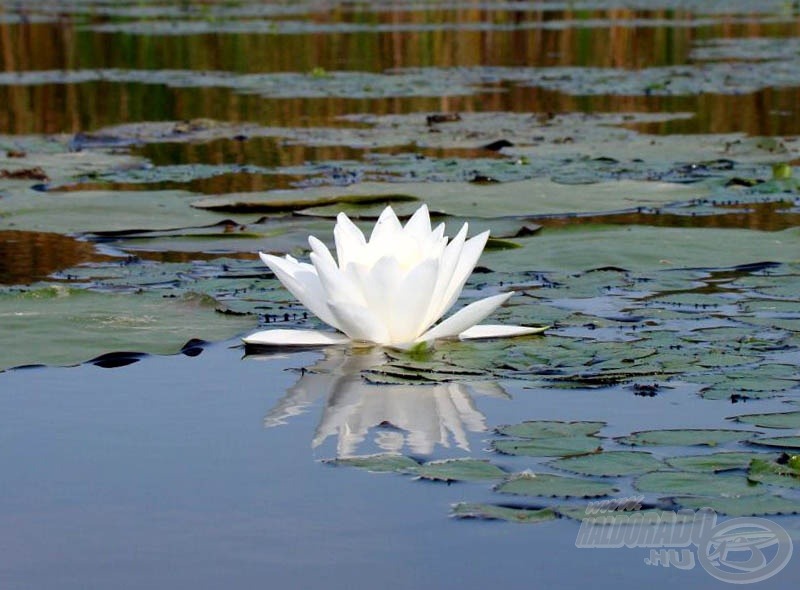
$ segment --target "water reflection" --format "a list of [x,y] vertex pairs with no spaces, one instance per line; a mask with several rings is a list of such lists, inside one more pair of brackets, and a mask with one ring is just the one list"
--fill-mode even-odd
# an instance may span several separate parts
[[420,455],[431,455],[437,447],[469,449],[468,433],[486,431],[485,416],[475,407],[473,395],[508,396],[496,383],[440,383],[428,385],[374,384],[364,379],[362,372],[387,363],[387,357],[379,350],[355,351],[342,348],[329,348],[322,359],[310,368],[303,369],[299,379],[265,416],[264,423],[267,428],[283,425],[315,404],[324,403],[322,416],[312,438],[312,447],[316,448],[330,438],[336,439],[336,456],[344,457],[378,450],[384,452],[407,452]]

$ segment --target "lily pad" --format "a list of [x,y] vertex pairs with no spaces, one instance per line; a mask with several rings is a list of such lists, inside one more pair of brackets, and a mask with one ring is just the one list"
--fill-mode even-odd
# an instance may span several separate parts
[[752,460],[765,457],[765,453],[739,452],[721,452],[712,454],[672,457],[665,460],[668,465],[676,469],[687,471],[708,472],[716,472],[739,469],[746,469]]
[[491,445],[494,450],[504,454],[521,456],[544,457],[565,457],[597,452],[601,450],[601,439],[584,436],[575,436],[571,437],[560,437],[529,439],[495,439]]
[[789,412],[741,415],[730,418],[737,422],[751,424],[758,427],[784,429],[800,429],[800,411]]
[[618,437],[619,443],[637,446],[645,445],[668,446],[692,446],[697,445],[716,446],[724,443],[744,440],[757,433],[740,430],[708,429],[666,429],[662,430],[652,430],[635,432],[628,436]]
[[585,475],[596,476],[619,476],[639,474],[664,468],[664,464],[650,453],[634,451],[608,451],[573,457],[568,457],[556,460],[548,463],[553,467]]
[[327,460],[323,462],[339,466],[347,466],[360,468],[372,472],[391,472],[409,474],[415,473],[420,466],[418,462],[406,456],[397,454],[390,454],[381,454],[347,457],[343,457]]
[[500,426],[495,429],[500,434],[522,438],[534,439],[564,437],[579,437],[593,435],[600,431],[607,423],[596,421],[574,421],[570,422],[562,421],[528,421],[517,424]]
[[499,520],[520,523],[536,523],[548,521],[557,518],[556,512],[550,508],[519,508],[490,504],[481,504],[461,502],[453,505],[451,511],[451,516],[461,519]]
[[800,449],[800,436],[779,436],[781,437],[758,438],[750,439],[748,442],[753,445],[770,447],[782,449]]
[[488,481],[502,478],[507,475],[505,471],[488,461],[468,458],[427,462],[417,468],[416,473],[422,479],[445,481]]
[[750,483],[746,477],[737,475],[718,475],[700,472],[678,471],[657,471],[642,475],[634,481],[634,487],[641,492],[652,492],[670,495],[688,495],[734,497],[760,494],[764,491],[760,486]]
[[691,496],[676,496],[669,499],[682,508],[697,510],[708,507],[719,513],[734,517],[780,514],[800,514],[800,501],[776,495],[764,494],[759,494],[734,498]]
[[750,464],[747,476],[749,480],[766,484],[776,485],[785,487],[800,488],[800,469],[798,465],[790,462],[784,463],[773,461],[769,461],[761,459],[754,459]]
[[103,293],[60,286],[47,286],[38,288],[4,290],[0,292],[0,318],[5,329],[0,334],[0,346],[4,351],[1,369],[23,364],[39,363],[61,365],[71,365],[108,352],[122,350],[164,354],[177,353],[185,342],[193,338],[210,341],[230,338],[256,326],[253,318],[217,313],[218,304],[208,296],[190,293],[173,297],[165,297],[160,294],[144,292],[124,293]]
[[586,479],[538,473],[522,473],[512,477],[495,488],[496,492],[511,494],[531,496],[566,497],[574,497],[587,498],[607,496],[617,492],[617,488],[609,484]]

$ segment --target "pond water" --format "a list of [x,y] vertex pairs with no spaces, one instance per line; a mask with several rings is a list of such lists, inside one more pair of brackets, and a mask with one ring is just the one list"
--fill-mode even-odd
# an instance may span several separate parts
[[[796,169],[800,158],[800,6],[784,1],[577,0],[569,2],[337,2],[0,0],[0,446],[0,588],[320,586],[410,588],[556,587],[725,586],[724,565],[702,562],[705,545],[692,548],[688,570],[645,548],[578,548],[594,500],[630,501],[654,519],[708,505],[724,518],[767,519],[787,536],[764,551],[771,559],[800,539],[800,200]],[[310,233],[330,245],[335,215],[342,210],[367,229],[388,203],[406,218],[424,202],[452,236],[465,221],[471,235],[489,228],[492,237],[457,306],[508,289],[518,292],[491,322],[550,327],[543,336],[441,344],[428,351],[244,349],[239,338],[261,328],[323,328],[257,259],[258,250],[307,258]],[[777,589],[796,585],[800,561],[790,557],[766,582]]]

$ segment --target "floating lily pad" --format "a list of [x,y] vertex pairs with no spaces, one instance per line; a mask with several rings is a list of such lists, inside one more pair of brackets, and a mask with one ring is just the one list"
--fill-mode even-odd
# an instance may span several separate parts
[[[581,521],[590,521],[593,526],[657,526],[661,521],[678,523],[689,522],[694,518],[690,515],[676,514],[675,511],[655,508],[617,509],[598,510],[589,506],[559,505],[553,509],[561,516]],[[614,499],[607,501],[596,501],[613,503]]]
[[628,436],[618,437],[619,443],[637,446],[644,445],[682,446],[691,446],[698,445],[715,446],[729,442],[745,440],[757,433],[739,430],[709,429],[666,429],[662,430],[652,430],[635,432]]
[[776,495],[764,494],[759,494],[734,498],[691,496],[677,496],[670,498],[674,503],[683,508],[697,510],[708,507],[719,513],[734,517],[779,514],[795,514],[800,513],[800,501]]
[[504,454],[523,456],[542,457],[553,457],[557,456],[564,457],[593,453],[601,450],[601,439],[584,436],[576,436],[572,437],[562,437],[527,439],[495,439],[491,445],[494,450]]
[[757,438],[751,439],[747,442],[759,446],[764,446],[783,449],[800,449],[800,436],[779,436],[781,437]]
[[718,475],[700,472],[676,471],[658,471],[642,475],[634,481],[634,487],[641,492],[652,492],[670,495],[688,495],[734,497],[758,494],[762,493],[762,488],[749,482],[746,477],[737,475]]
[[454,504],[451,511],[451,516],[462,519],[498,520],[521,523],[538,523],[555,519],[558,515],[552,508],[538,508],[534,509],[524,508],[518,508],[489,504],[463,503]]
[[414,460],[403,455],[395,454],[377,454],[371,455],[338,458],[324,461],[328,463],[339,466],[346,466],[357,467],[368,471],[375,472],[415,473],[420,465]]
[[746,469],[750,464],[753,459],[762,458],[766,455],[762,453],[740,452],[721,452],[712,454],[672,457],[665,460],[667,464],[674,468],[686,471],[709,472],[717,472],[738,469]]
[[121,293],[103,293],[60,286],[47,286],[39,288],[5,290],[0,292],[0,318],[5,329],[0,334],[0,346],[4,351],[1,369],[23,364],[39,363],[62,365],[75,364],[104,353],[122,350],[164,354],[177,353],[183,344],[193,338],[210,341],[230,338],[256,326],[253,318],[217,313],[218,304],[208,296],[189,293],[172,297],[147,292]]
[[565,497],[577,497],[586,498],[606,496],[619,491],[615,487],[609,484],[586,479],[546,474],[523,473],[515,476],[497,486],[495,490],[502,493],[532,496]]
[[577,437],[593,435],[600,431],[606,424],[605,422],[559,421],[527,421],[517,424],[500,426],[495,430],[500,434],[522,438],[536,439],[562,437]]
[[758,427],[768,428],[789,429],[800,429],[800,411],[760,414],[752,414],[736,416],[731,418],[737,422],[751,424]]
[[507,473],[487,460],[464,458],[428,462],[418,467],[416,473],[420,478],[425,479],[444,481],[485,481],[503,478]]
[[786,463],[759,459],[754,459],[750,464],[747,475],[749,480],[766,484],[776,485],[785,487],[800,488],[800,460],[796,459],[793,463],[790,458]]
[[568,457],[556,460],[548,464],[554,467],[585,475],[596,476],[618,476],[639,474],[664,468],[664,464],[650,453],[634,451],[609,451],[573,457]]

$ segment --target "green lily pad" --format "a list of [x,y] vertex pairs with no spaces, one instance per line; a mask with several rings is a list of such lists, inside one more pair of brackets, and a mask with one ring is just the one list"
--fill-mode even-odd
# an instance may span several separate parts
[[753,445],[770,447],[784,449],[800,449],[800,436],[779,436],[781,437],[758,438],[750,439],[748,442]]
[[420,465],[414,460],[403,455],[393,454],[386,454],[380,454],[338,458],[323,461],[326,463],[339,466],[347,466],[360,468],[372,472],[391,472],[407,474],[415,474]]
[[425,479],[444,481],[485,481],[503,478],[507,475],[505,471],[488,461],[468,458],[427,462],[419,466],[416,472],[420,478]]
[[499,520],[511,522],[532,524],[552,520],[558,517],[556,513],[552,508],[531,509],[527,508],[518,508],[489,504],[482,504],[461,502],[452,506],[451,516],[461,519]]
[[529,439],[497,439],[492,441],[491,446],[494,450],[504,454],[521,456],[544,457],[553,457],[557,456],[564,457],[597,452],[601,450],[601,440],[595,437],[579,436],[560,437]]
[[711,454],[673,457],[669,458],[665,460],[668,465],[676,469],[687,471],[708,472],[716,472],[739,469],[746,469],[750,464],[753,459],[765,457],[765,453],[739,452],[720,452]]
[[683,508],[697,510],[707,507],[713,509],[715,512],[733,517],[781,514],[800,514],[800,501],[776,495],[764,494],[759,494],[734,498],[691,496],[677,496],[670,498],[674,503]]
[[800,411],[795,411],[791,412],[741,415],[730,418],[737,422],[751,424],[758,427],[768,428],[789,429],[800,429]]
[[747,475],[749,480],[766,484],[776,485],[785,487],[800,488],[800,467],[790,461],[786,464],[775,461],[769,461],[761,459],[754,459],[750,464]]
[[650,453],[635,451],[609,451],[573,457],[568,457],[555,460],[548,464],[554,467],[570,471],[583,475],[598,476],[619,476],[639,474],[664,468],[664,464]]
[[617,438],[619,443],[637,446],[644,445],[671,446],[692,446],[697,445],[716,446],[724,443],[744,440],[757,433],[740,430],[708,429],[665,429],[663,430],[652,430],[635,432],[630,435]]
[[605,422],[579,421],[568,422],[564,421],[528,421],[517,424],[500,426],[495,429],[500,434],[522,438],[534,439],[564,437],[579,437],[593,435],[600,431],[606,424]]
[[[681,523],[691,521],[694,516],[678,514],[674,511],[657,508],[611,509],[601,512],[587,506],[559,505],[554,508],[558,515],[580,521],[588,520],[595,526],[618,526],[623,525],[648,526],[651,522],[653,526],[662,521]],[[613,503],[613,499],[609,501]]]
[[549,474],[522,473],[512,477],[494,488],[497,492],[511,494],[531,496],[566,497],[574,497],[587,498],[607,496],[617,492],[617,488],[609,484],[581,478],[568,477]]
[[763,492],[762,488],[749,482],[747,478],[743,476],[726,474],[718,475],[700,472],[676,471],[657,471],[642,475],[634,481],[634,487],[641,492],[652,492],[670,495],[689,495],[735,497],[759,494]]
[[0,316],[4,329],[0,334],[0,346],[4,351],[1,369],[23,364],[39,363],[61,365],[72,365],[111,351],[132,351],[163,354],[177,353],[189,339],[216,340],[227,339],[257,326],[253,318],[220,313],[216,311],[218,304],[206,295],[188,293],[172,297],[150,292],[104,293],[55,285],[38,288],[0,290]]

